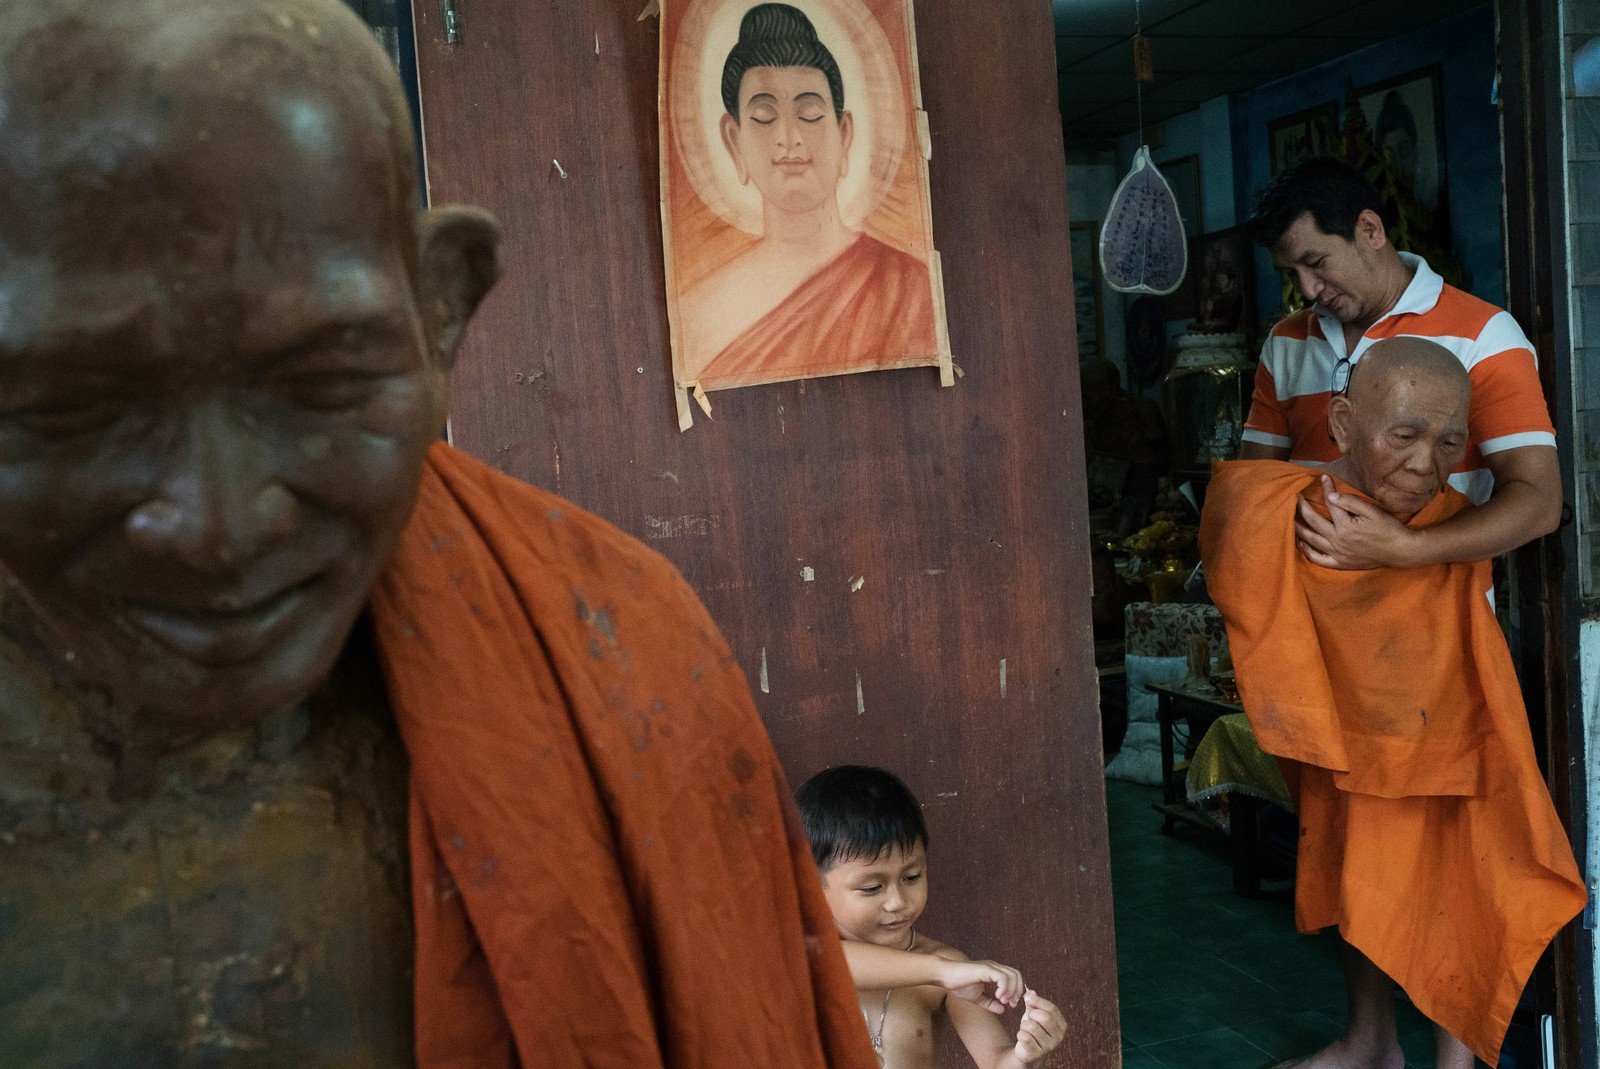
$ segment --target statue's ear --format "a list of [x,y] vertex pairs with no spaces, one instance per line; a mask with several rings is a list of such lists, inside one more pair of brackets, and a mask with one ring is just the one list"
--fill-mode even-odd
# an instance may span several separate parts
[[451,368],[471,317],[500,276],[500,226],[490,213],[470,207],[449,206],[426,210],[419,225],[419,279],[429,344],[434,358],[442,368]]

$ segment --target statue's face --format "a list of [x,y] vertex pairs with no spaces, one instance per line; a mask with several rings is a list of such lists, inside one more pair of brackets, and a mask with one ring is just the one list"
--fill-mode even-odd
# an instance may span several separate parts
[[838,184],[845,174],[853,124],[849,113],[837,118],[827,77],[818,69],[803,67],[756,67],[744,73],[739,93],[739,121],[724,120],[724,136],[742,179],[753,182],[769,206],[783,212],[802,215],[835,202]]
[[38,110],[0,107],[0,182],[32,192],[28,213],[0,213],[0,560],[77,675],[175,740],[250,721],[303,698],[329,670],[414,502],[423,453],[443,425],[444,379],[428,352],[405,251],[411,235],[390,154],[369,120],[354,122],[313,88],[261,86],[256,92],[185,90],[180,76],[175,88],[105,100],[46,124],[15,119]]

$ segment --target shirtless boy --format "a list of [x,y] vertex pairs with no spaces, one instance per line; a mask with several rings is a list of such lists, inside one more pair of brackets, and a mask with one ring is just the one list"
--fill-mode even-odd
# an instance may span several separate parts
[[[972,962],[964,953],[915,930],[928,899],[927,835],[918,802],[901,780],[881,768],[842,765],[817,774],[798,789],[796,799],[823,883],[824,893],[841,936],[874,1047],[886,1069],[934,1069],[934,1020],[945,1013],[979,1069],[1022,1069],[1038,1065],[1064,1037],[1065,1021],[1058,1008],[1025,986],[1018,971],[991,961]],[[1016,1033],[1010,1032],[1000,1016],[1020,1004],[1024,1010]]]

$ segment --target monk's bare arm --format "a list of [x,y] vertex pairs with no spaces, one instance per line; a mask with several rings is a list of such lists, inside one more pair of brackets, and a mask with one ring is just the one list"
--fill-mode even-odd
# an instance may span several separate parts
[[1484,459],[1496,482],[1493,494],[1485,504],[1432,527],[1413,531],[1366,502],[1337,495],[1330,499],[1331,517],[1325,519],[1302,503],[1296,525],[1296,537],[1307,560],[1324,566],[1345,569],[1400,567],[1485,560],[1507,552],[1555,530],[1560,521],[1562,498],[1556,449],[1548,446],[1527,446],[1492,454]]

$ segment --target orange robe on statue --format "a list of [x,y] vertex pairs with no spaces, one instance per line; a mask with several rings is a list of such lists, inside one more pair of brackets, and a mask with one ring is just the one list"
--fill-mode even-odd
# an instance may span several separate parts
[[708,390],[756,383],[936,363],[938,349],[929,268],[921,261],[864,234],[720,352],[702,369],[698,381]]
[[[1519,685],[1490,601],[1489,562],[1361,571],[1337,571],[1310,564],[1296,550],[1292,525],[1302,495],[1325,512],[1318,472],[1283,461],[1243,461],[1216,465],[1208,490],[1200,537],[1209,593],[1224,615],[1242,703],[1263,749],[1281,758],[1297,798],[1301,828],[1296,885],[1297,926],[1307,932],[1337,925],[1346,940],[1401,986],[1421,1012],[1495,1066],[1513,1010],[1537,960],[1555,933],[1582,909],[1586,896],[1569,843],[1538,769]],[[1408,522],[1411,527],[1428,527],[1472,506],[1466,497],[1448,488]],[[1336,480],[1339,492],[1364,496]]]
[[511,479],[441,443],[430,450],[415,512],[372,598],[371,612],[393,708],[410,758],[410,863],[416,925],[416,1041],[422,1069],[502,1069],[518,1065],[555,1069],[751,1069],[876,1069],[861,1011],[787,785],[735,661],[693,592],[664,560],[610,526],[551,495]]

